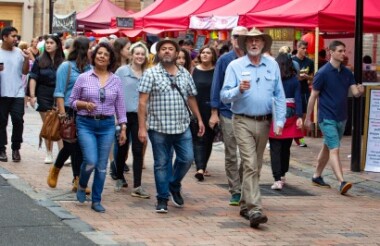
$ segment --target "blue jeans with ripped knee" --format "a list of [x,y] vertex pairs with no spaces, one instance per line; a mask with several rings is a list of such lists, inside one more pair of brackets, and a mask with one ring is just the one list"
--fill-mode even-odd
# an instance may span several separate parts
[[83,162],[81,166],[81,170],[79,180],[80,187],[85,188],[87,187],[89,179],[94,169],[94,179],[92,187],[92,202],[100,202],[106,176],[107,162],[111,147],[114,139],[115,129],[115,121],[113,116],[106,119],[98,120],[84,117],[78,115],[76,120],[79,144],[83,154]]

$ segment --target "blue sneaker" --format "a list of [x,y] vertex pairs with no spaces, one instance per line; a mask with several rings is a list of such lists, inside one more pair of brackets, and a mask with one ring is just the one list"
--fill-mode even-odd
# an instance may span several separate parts
[[322,177],[320,176],[321,177],[312,178],[312,184],[316,186],[318,186],[324,188],[331,188],[331,186],[329,184],[325,183]]
[[81,203],[84,203],[86,200],[86,193],[85,189],[80,188],[78,187],[76,195],[77,196],[77,200]]
[[103,213],[105,212],[105,208],[99,203],[101,202],[94,202],[96,203],[92,203],[91,208],[96,212]]
[[229,205],[234,206],[239,206],[240,202],[241,194],[239,193],[234,194],[232,195],[230,200]]

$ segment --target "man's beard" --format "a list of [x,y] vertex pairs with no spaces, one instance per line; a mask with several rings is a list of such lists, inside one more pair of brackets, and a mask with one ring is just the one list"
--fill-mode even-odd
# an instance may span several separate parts
[[257,56],[261,54],[262,52],[262,50],[248,50],[247,53],[251,56]]
[[166,57],[160,59],[161,64],[166,65],[170,65],[175,64],[176,59],[172,58],[164,58]]

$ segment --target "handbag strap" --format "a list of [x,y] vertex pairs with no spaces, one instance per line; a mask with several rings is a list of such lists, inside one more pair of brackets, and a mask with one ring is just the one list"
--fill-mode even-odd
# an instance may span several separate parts
[[71,74],[71,70],[72,66],[70,61],[68,61],[69,66],[68,70],[68,74],[67,75],[65,89],[64,94],[66,93],[70,78]]
[[176,90],[177,88],[177,90],[181,96],[183,100],[185,105],[190,117],[192,116],[192,114],[188,105],[183,95],[183,94],[178,87],[178,86],[173,80],[171,86],[175,88]]

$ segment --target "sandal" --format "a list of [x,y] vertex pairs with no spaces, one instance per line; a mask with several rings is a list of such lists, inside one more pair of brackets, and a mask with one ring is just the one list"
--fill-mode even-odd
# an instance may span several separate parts
[[203,175],[207,177],[210,177],[211,175],[208,171],[204,171]]

